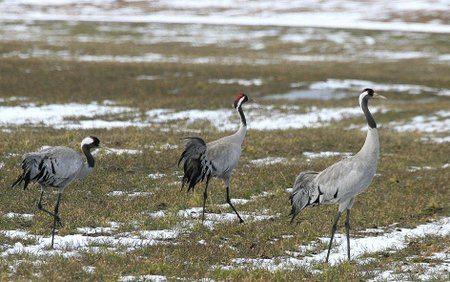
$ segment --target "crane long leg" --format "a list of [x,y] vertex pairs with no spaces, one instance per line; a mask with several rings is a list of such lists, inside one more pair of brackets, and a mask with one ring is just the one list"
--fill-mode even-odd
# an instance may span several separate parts
[[[44,189],[41,189],[41,192],[39,200],[37,206],[38,209],[46,213],[55,218],[55,214],[49,211],[43,207],[42,202],[44,191]],[[57,224],[61,227],[63,226],[63,225],[58,215],[56,215]]]
[[240,221],[240,223],[243,223],[244,221],[239,214],[231,202],[230,196],[229,193],[229,188],[227,185],[226,190],[226,200],[227,202],[231,207],[236,214]]
[[55,206],[54,215],[54,220],[52,234],[51,248],[53,249],[54,241],[55,232],[58,222],[60,225],[59,212],[59,206],[62,193],[60,192],[59,191],[57,201]]
[[347,209],[345,225],[346,229],[347,243],[347,250],[348,260],[350,260],[350,232],[349,234],[350,226],[350,209]]
[[203,202],[202,219],[202,225],[205,219],[206,199],[207,201],[207,192],[209,180],[208,178],[206,181],[205,189],[203,195]]
[[331,232],[331,236],[328,248],[326,259],[326,263],[328,263],[330,253],[331,249],[332,242],[337,228],[337,224],[340,218],[341,214],[341,213],[339,210],[336,216],[333,224]]

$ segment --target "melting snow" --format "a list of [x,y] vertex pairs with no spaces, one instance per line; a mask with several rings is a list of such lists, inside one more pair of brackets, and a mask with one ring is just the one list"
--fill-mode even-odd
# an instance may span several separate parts
[[309,160],[319,158],[324,158],[328,157],[341,156],[348,157],[352,155],[352,153],[346,152],[337,152],[325,151],[323,152],[303,152],[303,155]]
[[[5,218],[14,219],[18,218],[23,219],[30,220],[35,216],[32,214],[23,214],[11,212],[10,212],[4,215]],[[1,165],[0,167],[1,169]]]
[[66,119],[83,118],[93,118],[97,116],[112,115],[119,115],[123,114],[136,113],[136,109],[127,107],[113,106],[106,104],[99,104],[94,102],[89,104],[79,104],[75,103],[63,104],[52,104],[39,106],[34,104],[25,104],[18,106],[0,106],[0,111],[2,114],[0,117],[0,126],[17,125],[24,125],[28,124],[38,126],[42,125],[49,126],[56,128],[70,128],[74,129],[81,128],[106,128],[130,126],[140,126],[130,121],[115,121],[93,120],[70,121]]
[[436,137],[431,136],[427,137],[424,137],[420,139],[422,142],[429,143],[446,143],[450,142],[450,136],[440,137]]
[[[306,109],[306,113],[302,113],[284,112],[277,110],[272,106],[264,106],[254,105],[246,110],[247,119],[249,128],[259,130],[284,130],[292,128],[317,127],[325,126],[332,122],[355,116],[362,115],[361,110],[357,107],[335,108],[323,108],[311,107]],[[239,126],[237,122],[230,121],[230,118],[237,117],[237,114],[228,109],[208,110],[190,110],[177,112],[169,109],[157,109],[146,112],[152,122],[159,123],[165,123],[169,121],[184,120],[189,124],[199,120],[204,120],[208,121],[219,130],[223,131],[228,130],[236,130]],[[377,112],[378,108],[372,106],[371,112]],[[271,117],[269,120],[267,116]]]
[[[351,254],[353,259],[357,258],[365,254],[378,252],[393,248],[398,250],[407,247],[407,243],[411,238],[418,237],[423,237],[428,235],[441,236],[448,236],[450,233],[450,216],[431,223],[420,225],[413,229],[404,229],[398,230],[378,236],[371,236],[360,238],[351,238]],[[256,259],[240,258],[232,259],[232,262],[241,265],[247,265],[256,268],[268,269],[270,271],[276,271],[282,269],[287,269],[295,267],[311,267],[315,263],[324,261],[327,253],[327,249],[317,254],[301,258],[289,257],[278,257],[271,259]],[[341,234],[336,234],[332,249],[330,255],[329,262],[332,266],[346,260],[346,237]],[[323,242],[328,242],[329,237],[319,238]],[[312,242],[313,246],[318,242]],[[309,249],[307,246],[303,248]]]
[[119,155],[128,154],[134,155],[138,154],[142,154],[142,150],[128,149],[123,149],[108,148],[108,149],[103,151],[107,154],[115,154]]
[[160,282],[167,281],[167,279],[165,276],[159,275],[141,275],[139,276],[127,275],[119,278],[118,281],[122,282],[141,281],[145,281]]
[[155,75],[141,75],[137,77],[136,76],[136,80],[155,80],[162,79],[163,77]]
[[411,166],[409,167],[408,167],[407,171],[412,172],[418,171],[421,170],[430,170],[434,169],[433,167],[429,166],[421,166],[423,167],[417,166]]
[[165,212],[160,210],[161,211],[151,212],[146,212],[144,213],[151,217],[154,218],[162,218],[166,216]]
[[117,191],[114,191],[110,192],[106,195],[115,197],[126,196],[131,198],[138,197],[146,197],[152,195],[152,193],[150,192],[133,192]]
[[258,78],[254,79],[209,79],[208,81],[209,83],[228,84],[236,84],[244,86],[261,86],[263,83],[262,79]]
[[[218,214],[205,211],[205,218],[204,225],[210,229],[214,229],[215,225],[220,223],[238,221],[237,215],[234,213],[222,213]],[[192,218],[196,219],[201,218],[203,207],[195,207],[187,209],[178,211],[177,215],[184,218]],[[274,216],[270,215],[261,215],[261,212],[255,213],[248,213],[248,214],[240,212],[240,215],[244,221],[259,221],[271,219],[279,215]]]
[[11,238],[30,239],[34,239],[37,243],[24,245],[20,242],[16,242],[13,246],[6,246],[0,255],[4,257],[12,254],[23,253],[29,253],[35,255],[40,255],[44,256],[51,255],[62,255],[66,257],[76,256],[79,251],[92,249],[98,244],[106,244],[113,248],[123,246],[129,249],[134,249],[139,247],[165,243],[164,240],[177,238],[179,231],[173,230],[144,230],[134,233],[128,232],[110,236],[89,236],[93,234],[101,234],[110,232],[115,227],[107,228],[92,228],[86,227],[79,230],[89,235],[78,234],[62,236],[55,235],[55,250],[47,250],[51,242],[51,237],[47,237],[36,235],[31,235],[24,231],[18,230],[1,230],[0,234]]
[[446,89],[436,88],[425,86],[420,85],[402,84],[383,84],[365,80],[347,79],[343,80],[337,79],[328,79],[325,81],[315,82],[309,85],[309,89],[320,90],[327,90],[350,89],[356,91],[360,91],[365,88],[369,87],[379,92],[382,91],[388,92],[390,91],[401,92],[405,92],[411,94],[420,94],[426,92],[432,93],[441,96],[450,96],[450,89]]
[[[1,19],[8,19],[90,21],[143,22],[190,23],[200,24],[294,26],[343,28],[358,29],[392,30],[449,33],[450,29],[447,24],[434,21],[425,23],[402,22],[403,18],[395,17],[395,22],[391,18],[391,14],[413,14],[425,10],[438,13],[449,10],[447,0],[429,1],[403,1],[389,2],[388,6],[386,1],[350,1],[346,0],[338,1],[282,1],[278,2],[268,1],[253,1],[247,2],[243,6],[240,0],[220,1],[163,1],[146,3],[142,1],[128,1],[126,6],[120,9],[111,9],[111,1],[89,1],[47,0],[42,2],[29,0],[13,1],[0,1]],[[148,14],[148,9],[156,11]]]
[[149,178],[156,179],[160,179],[166,176],[166,174],[160,173],[152,173],[148,175]]
[[258,166],[272,165],[286,162],[287,160],[286,158],[282,157],[266,157],[266,158],[251,160],[250,161],[251,164]]
[[450,264],[449,260],[450,256],[445,253],[435,253],[425,259],[437,260],[441,260],[441,262],[433,262],[429,263],[419,262],[413,262],[416,257],[408,258],[408,261],[401,264],[395,263],[390,263],[389,268],[397,270],[395,271],[390,270],[384,271],[379,271],[377,275],[372,279],[368,280],[368,282],[389,281],[402,281],[411,280],[411,273],[414,273],[420,281],[428,281],[432,280],[441,281],[441,279],[445,280],[448,276],[450,271]]
[[435,132],[450,132],[450,111],[441,110],[436,112],[430,116],[417,116],[413,118],[407,122],[392,122],[387,125],[395,130],[402,132],[411,131],[417,131],[430,133]]

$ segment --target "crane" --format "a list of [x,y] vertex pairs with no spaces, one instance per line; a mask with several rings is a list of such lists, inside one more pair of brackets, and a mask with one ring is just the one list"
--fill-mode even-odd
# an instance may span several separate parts
[[[37,208],[53,217],[53,224],[51,246],[53,249],[56,226],[63,227],[59,214],[59,206],[62,194],[64,190],[72,181],[86,177],[91,172],[95,165],[95,160],[90,152],[102,146],[99,139],[93,136],[90,136],[83,139],[81,143],[81,149],[87,160],[86,164],[78,152],[68,147],[60,146],[49,147],[35,152],[27,153],[23,156],[22,165],[22,172],[11,186],[11,188],[24,182],[23,190],[25,190],[30,182],[37,182],[41,187],[41,192]],[[54,213],[44,208],[42,204],[42,200],[44,191],[49,188],[53,188],[58,190],[58,195],[54,211]]]
[[368,101],[371,99],[386,99],[386,97],[378,94],[368,87],[359,96],[359,104],[365,116],[368,126],[368,131],[364,144],[358,153],[334,164],[320,172],[310,171],[301,172],[296,178],[290,198],[292,208],[291,212],[292,218],[291,222],[302,209],[323,204],[339,204],[338,211],[334,220],[331,231],[331,236],[328,247],[326,262],[328,262],[332,243],[337,227],[342,212],[346,211],[346,217],[345,224],[347,240],[347,252],[348,260],[350,260],[350,211],[355,201],[355,197],[366,190],[370,184],[376,172],[379,156],[380,147],[376,122],[373,117],[368,108]]
[[208,143],[198,137],[189,137],[185,138],[185,147],[178,162],[178,166],[183,162],[184,175],[182,179],[182,190],[187,183],[189,183],[187,191],[194,190],[195,185],[201,181],[205,181],[205,189],[203,195],[202,223],[204,223],[206,202],[208,195],[207,193],[209,181],[211,177],[223,180],[226,190],[226,201],[233,210],[239,219],[240,223],[244,222],[230,200],[230,182],[233,169],[237,166],[241,153],[241,146],[244,140],[247,130],[247,122],[241,106],[248,101],[248,96],[241,92],[236,98],[233,104],[240,116],[240,125],[238,130],[233,134]]

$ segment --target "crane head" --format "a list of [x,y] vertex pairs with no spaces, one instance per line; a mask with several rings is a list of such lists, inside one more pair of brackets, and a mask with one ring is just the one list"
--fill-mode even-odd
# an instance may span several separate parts
[[244,93],[239,93],[235,100],[233,105],[234,107],[234,108],[238,109],[243,104],[248,101],[248,96]]
[[376,93],[373,89],[369,88],[365,88],[362,92],[359,97],[359,104],[361,105],[363,100],[366,99],[367,102],[368,100],[369,99],[387,99],[387,98],[383,96]]
[[369,88],[365,88],[362,92],[361,95],[364,96],[368,96],[369,99],[387,99],[387,98],[381,95],[380,95],[373,90],[374,89]]
[[84,138],[81,143],[81,147],[86,146],[90,149],[97,148],[101,147],[100,141],[97,137],[93,136],[89,136],[85,138]]

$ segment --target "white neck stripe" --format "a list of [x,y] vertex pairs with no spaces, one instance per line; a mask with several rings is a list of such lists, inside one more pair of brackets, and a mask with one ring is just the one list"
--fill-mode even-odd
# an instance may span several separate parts
[[85,145],[94,143],[94,141],[91,137],[87,137],[83,139],[81,143],[81,147],[83,147]]
[[244,96],[239,99],[236,109],[237,107],[238,109],[241,105],[243,101],[246,97],[247,96]]
[[362,106],[362,101],[366,95],[368,95],[367,91],[364,91],[364,92],[360,94],[359,99],[359,104],[361,108]]

